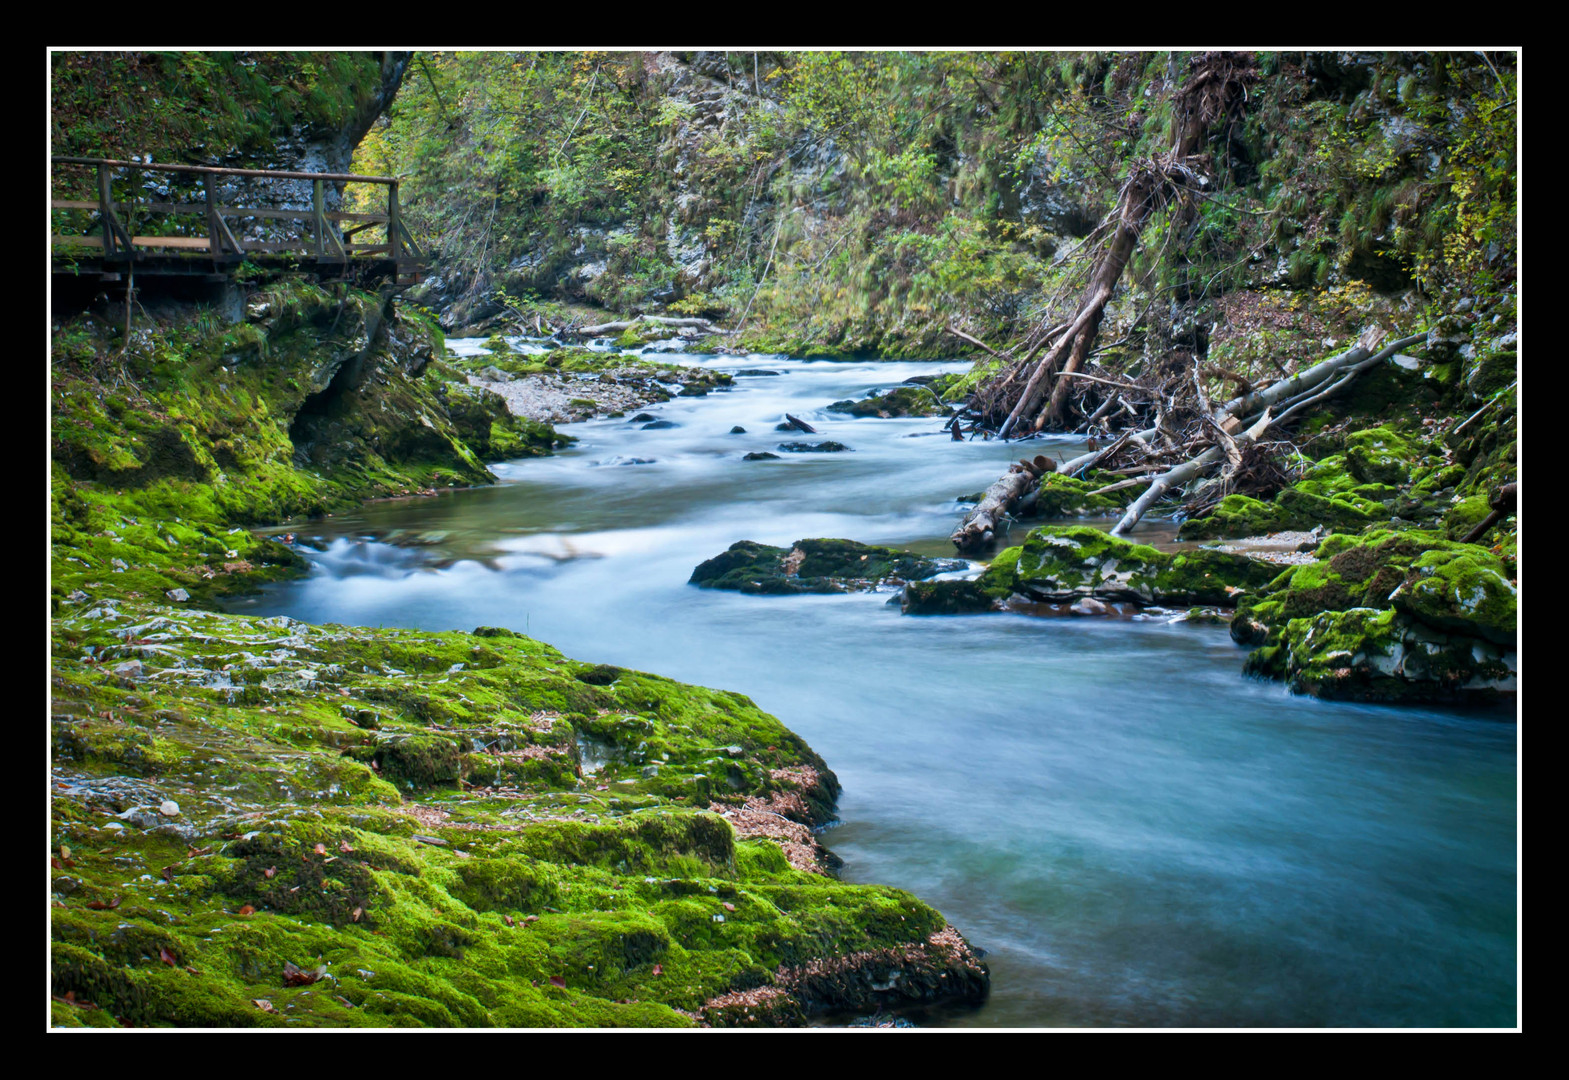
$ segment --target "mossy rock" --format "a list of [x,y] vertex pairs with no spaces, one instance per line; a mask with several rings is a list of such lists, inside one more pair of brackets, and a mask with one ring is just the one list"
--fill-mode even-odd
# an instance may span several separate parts
[[945,415],[947,411],[932,390],[924,386],[899,386],[884,393],[868,397],[859,401],[843,400],[827,406],[828,411],[844,413],[857,417],[924,417]]
[[1517,629],[1517,586],[1511,583],[1502,561],[1473,544],[1455,548],[1426,551],[1411,564],[1406,580],[1388,598],[1394,607],[1437,629],[1483,638],[1498,644],[1514,645]]
[[[1513,657],[1497,647],[1477,644],[1473,638],[1442,635],[1394,610],[1354,608],[1291,620],[1284,627],[1274,665],[1293,690],[1321,697],[1399,703],[1457,700],[1466,697],[1494,698],[1515,688]],[[1254,669],[1266,667],[1262,660]]]
[[707,588],[734,590],[749,594],[838,593],[866,590],[886,583],[918,580],[965,565],[962,561],[930,559],[907,552],[840,539],[802,539],[788,549],[739,540],[725,552],[697,566],[688,582]]
[[1002,554],[980,579],[988,589],[1006,588],[1043,602],[1066,603],[1089,596],[1099,600],[1180,606],[1219,604],[1228,606],[1241,591],[1260,588],[1275,576],[1275,569],[1264,563],[1241,556],[1201,549],[1168,554],[1088,527],[1043,527],[1032,530],[1015,557],[1011,550]]
[[979,580],[939,580],[935,581],[914,581],[907,583],[900,597],[900,613],[912,615],[946,615],[980,613],[995,610],[1008,595],[1008,591],[990,588]]
[[1488,351],[1479,353],[1475,359],[1466,365],[1465,383],[1468,396],[1474,402],[1487,401],[1518,379],[1518,354],[1513,351]]
[[1513,691],[1517,590],[1508,577],[1505,563],[1482,547],[1451,542],[1432,532],[1379,530],[1359,536],[1331,535],[1320,544],[1317,562],[1290,568],[1240,605],[1230,633],[1240,644],[1259,645],[1244,667],[1249,673],[1288,680],[1294,690],[1326,696],[1377,701],[1449,701],[1491,697]]
[[1418,456],[1416,450],[1408,440],[1386,426],[1352,433],[1346,440],[1345,460],[1351,474],[1363,484],[1399,485],[1409,482],[1411,466]]
[[1081,478],[1052,472],[1043,475],[1038,486],[1031,516],[1054,518],[1093,516],[1108,516],[1120,512],[1139,494],[1135,489],[1127,488],[1103,494],[1090,494],[1098,489],[1116,481],[1118,477],[1102,472],[1093,473]]
[[[694,1014],[729,1024],[729,994],[766,986],[778,992],[777,1022],[795,1023],[822,1007],[877,1008],[888,957],[909,971],[910,1001],[979,1000],[985,992],[985,970],[936,939],[943,917],[906,892],[834,880],[810,830],[831,820],[839,783],[807,745],[744,696],[568,660],[547,646],[501,627],[470,634],[329,626],[66,596],[53,623],[55,727],[50,847],[71,860],[51,908],[52,992],[65,1000],[56,1020],[161,1026],[690,1026]],[[314,693],[267,691],[259,680],[229,694],[183,678],[119,685],[81,655],[129,647],[115,629],[161,635],[147,669],[220,672],[240,651],[272,668],[283,648],[307,654],[323,685]],[[103,791],[125,791],[134,767],[179,794],[179,817],[165,818],[156,801],[101,829]],[[808,977],[813,960],[859,957],[829,984]],[[760,835],[713,811],[745,806],[769,827]],[[605,749],[590,787],[575,770],[590,743]],[[839,544],[814,553],[833,567],[859,555]],[[88,747],[139,746],[141,761],[122,751],[89,753]]]
[[1278,503],[1265,502],[1246,495],[1234,494],[1225,497],[1205,515],[1184,521],[1177,532],[1180,540],[1202,540],[1259,536],[1298,527],[1298,519]]

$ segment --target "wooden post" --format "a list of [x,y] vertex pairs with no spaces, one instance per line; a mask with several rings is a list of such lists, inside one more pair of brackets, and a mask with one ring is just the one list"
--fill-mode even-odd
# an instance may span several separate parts
[[203,174],[203,180],[207,217],[207,228],[210,254],[215,258],[222,254],[221,239],[217,221],[217,207],[212,174]]
[[100,163],[97,167],[100,211],[103,227],[103,248],[106,256],[115,255],[115,231],[113,226],[114,218],[108,166]]
[[401,233],[402,228],[399,207],[397,182],[393,182],[389,187],[389,218],[387,226],[387,233],[391,257],[396,261],[401,259],[402,248]]
[[325,219],[323,215],[324,207],[324,200],[323,181],[318,179],[313,182],[313,210],[314,242],[315,254],[319,260],[325,253],[324,246]]

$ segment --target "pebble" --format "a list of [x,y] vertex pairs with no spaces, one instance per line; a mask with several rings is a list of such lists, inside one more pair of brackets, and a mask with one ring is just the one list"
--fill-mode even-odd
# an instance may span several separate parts
[[188,592],[183,588],[178,588],[166,591],[166,597],[171,600],[178,602],[184,602],[189,600],[190,596]]
[[159,807],[159,812],[166,817],[176,817],[180,815],[180,809],[178,804],[172,800],[164,800]]

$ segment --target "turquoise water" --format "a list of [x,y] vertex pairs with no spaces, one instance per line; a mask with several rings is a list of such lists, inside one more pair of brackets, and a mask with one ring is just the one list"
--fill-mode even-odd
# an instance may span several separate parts
[[[1349,705],[1305,699],[1239,675],[1242,655],[1223,629],[1147,620],[901,617],[887,595],[748,597],[687,586],[692,567],[742,538],[780,544],[811,536],[840,536],[948,555],[960,495],[985,488],[1021,450],[992,443],[951,443],[936,420],[848,420],[822,410],[831,401],[959,365],[804,362],[755,357],[705,359],[724,370],[767,369],[782,375],[737,377],[735,390],[649,408],[680,427],[649,431],[620,418],[571,426],[581,442],[560,456],[500,466],[496,488],[374,504],[294,531],[320,538],[310,577],[274,589],[240,610],[347,623],[445,629],[504,624],[580,657],[746,693],[809,740],[844,782],[840,824],[826,835],[851,880],[890,883],[920,894],[989,954],[994,995],[981,1010],[928,1014],[921,1022],[973,1026],[1510,1026],[1516,1023],[1516,729],[1513,714]],[[742,454],[798,440],[840,440],[854,451],[745,463]],[[818,437],[772,431],[787,410],[817,426]],[[1071,439],[1030,443],[1064,458],[1081,450]]]

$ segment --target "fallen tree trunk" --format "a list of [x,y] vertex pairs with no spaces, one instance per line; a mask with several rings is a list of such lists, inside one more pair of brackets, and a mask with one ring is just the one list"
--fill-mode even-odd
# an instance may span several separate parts
[[1384,359],[1401,349],[1425,340],[1426,334],[1413,335],[1396,341],[1375,355],[1374,351],[1385,332],[1375,326],[1363,331],[1353,348],[1261,390],[1237,397],[1216,408],[1213,415],[1220,421],[1225,413],[1235,416],[1247,416],[1318,386],[1340,371],[1373,359]]
[[980,503],[967,516],[950,538],[960,552],[974,551],[985,547],[995,538],[1000,521],[1012,508],[1036,489],[1039,478],[1046,473],[1056,471],[1059,465],[1047,455],[1038,455],[1032,460],[1021,460],[985,492]]
[[791,427],[804,433],[813,434],[817,433],[816,429],[808,423],[793,415],[786,413],[785,415],[786,421]]
[[1038,475],[1015,464],[1009,472],[992,484],[984,494],[982,500],[967,516],[950,538],[960,552],[972,552],[986,547],[995,537],[1000,519],[1038,483]]

